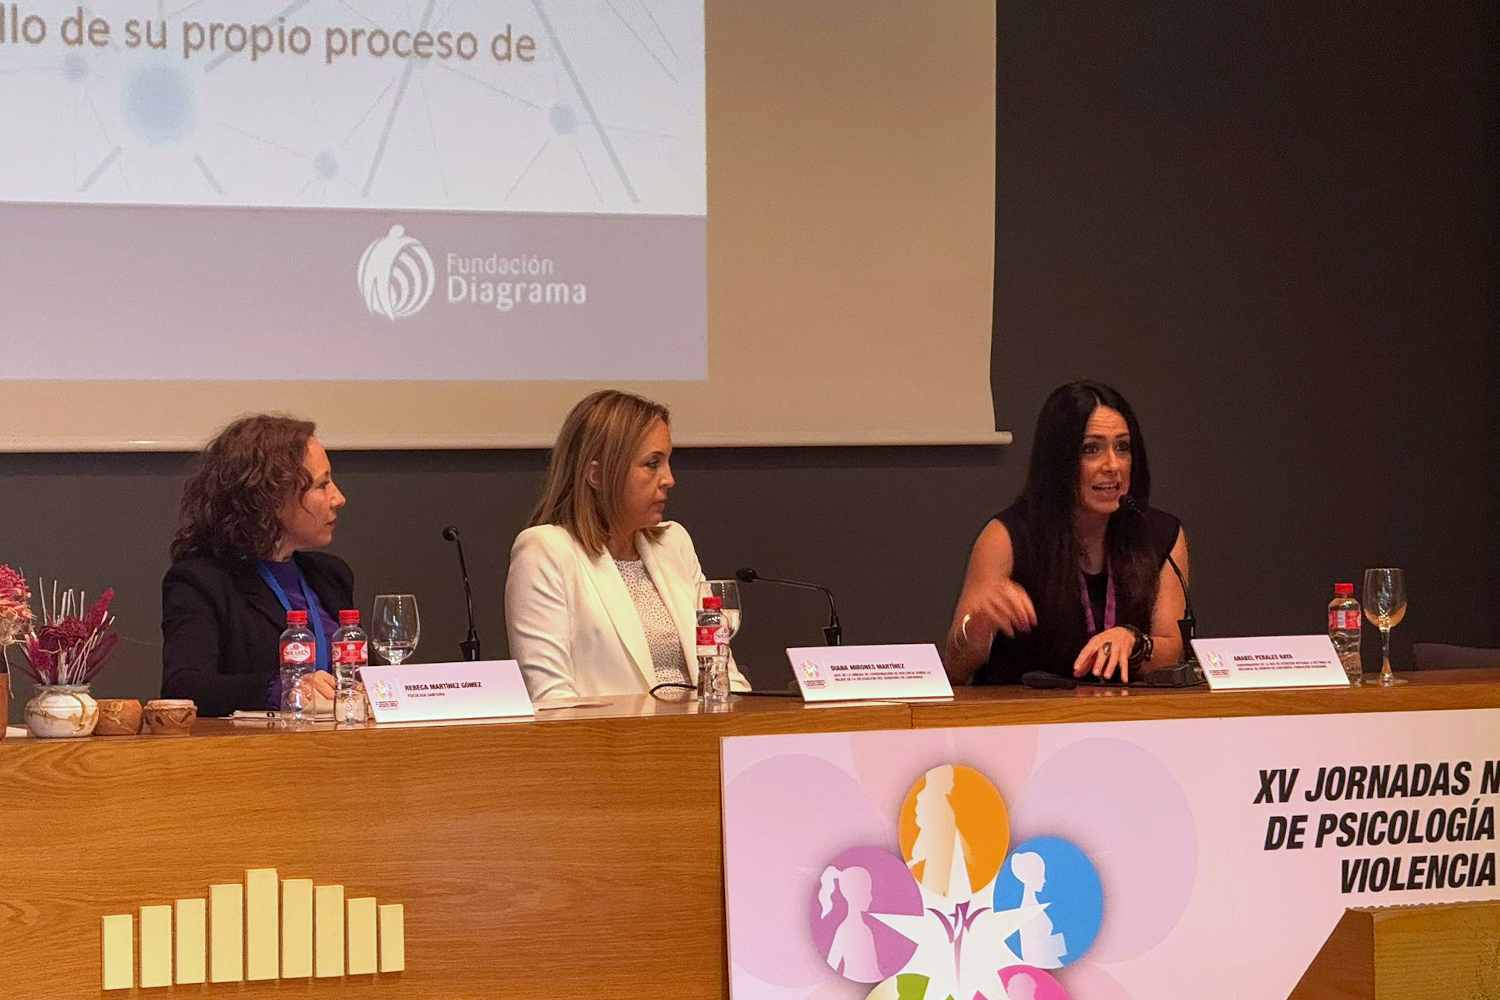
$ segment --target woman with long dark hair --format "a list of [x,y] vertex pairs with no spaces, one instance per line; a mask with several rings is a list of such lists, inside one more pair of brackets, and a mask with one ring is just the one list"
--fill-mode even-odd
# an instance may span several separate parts
[[1176,623],[1184,611],[1184,592],[1166,563],[1169,552],[1186,575],[1188,571],[1187,541],[1176,517],[1149,506],[1151,479],[1144,438],[1131,406],[1117,391],[1099,382],[1081,381],[1059,387],[1047,398],[1038,419],[1025,487],[1017,500],[988,523],[973,547],[962,591],[947,638],[946,665],[951,678],[958,683],[1016,683],[1026,671],[1043,670],[1060,675],[1128,679],[1133,674],[1177,662],[1183,650]]
[[164,577],[162,597],[163,697],[194,699],[202,716],[228,715],[234,711],[276,709],[280,703],[279,640],[289,610],[307,611],[309,626],[318,638],[317,666],[310,685],[317,697],[332,698],[329,643],[340,610],[353,608],[353,573],[341,558],[315,551],[331,544],[337,517],[346,500],[333,481],[328,456],[314,435],[315,424],[294,418],[261,414],[242,418],[222,430],[199,456],[184,486],[179,529],[171,545],[172,564]]

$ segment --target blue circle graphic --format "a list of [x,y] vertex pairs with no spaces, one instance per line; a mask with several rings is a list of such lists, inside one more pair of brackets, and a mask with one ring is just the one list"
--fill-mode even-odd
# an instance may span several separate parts
[[70,52],[63,58],[62,69],[65,78],[71,82],[78,82],[87,77],[89,68],[88,61],[80,52]]
[[577,131],[579,124],[578,116],[574,108],[564,103],[558,103],[551,108],[549,114],[549,121],[554,131],[561,135],[570,135]]
[[1103,917],[1103,890],[1097,871],[1083,851],[1069,841],[1054,837],[1039,837],[1018,845],[1005,861],[994,884],[993,905],[997,912],[1016,909],[1029,904],[1046,904],[1044,911],[1007,939],[1007,944],[1024,963],[1039,968],[1056,968],[1069,965],[1081,958],[1096,939]]
[[319,180],[327,182],[337,177],[339,170],[339,165],[336,157],[331,151],[323,150],[316,155],[313,162],[313,173]]
[[168,65],[150,64],[137,69],[124,86],[122,96],[124,117],[129,127],[142,141],[154,146],[169,146],[180,142],[192,133],[197,123],[197,100],[193,85],[183,73]]

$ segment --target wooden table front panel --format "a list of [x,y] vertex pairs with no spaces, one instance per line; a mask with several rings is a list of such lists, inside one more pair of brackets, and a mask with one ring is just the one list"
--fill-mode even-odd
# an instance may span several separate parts
[[[393,998],[717,997],[726,993],[718,743],[723,735],[910,728],[910,712],[904,704],[807,709],[797,702],[741,699],[732,712],[712,716],[640,702],[544,715],[546,722],[274,733],[206,721],[192,737],[0,742],[0,994],[7,998],[295,996],[335,992]],[[276,868],[280,876],[344,885],[346,897],[368,896],[405,905],[406,972],[327,980],[288,980],[101,992],[101,916],[205,894],[209,884],[240,882],[249,868]]]

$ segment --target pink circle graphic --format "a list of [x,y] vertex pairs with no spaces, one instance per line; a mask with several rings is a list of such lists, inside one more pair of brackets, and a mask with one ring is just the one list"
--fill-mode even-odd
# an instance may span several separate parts
[[1088,956],[1095,962],[1123,961],[1142,954],[1164,939],[1181,918],[1194,885],[1197,856],[1196,828],[1188,801],[1173,775],[1157,758],[1133,743],[1113,738],[1095,738],[1068,744],[1041,763],[1012,812],[1013,838],[1019,840],[1052,835],[1070,840],[1094,862],[1103,888],[1104,920]]
[[823,759],[804,755],[784,755],[760,761],[734,777],[726,787],[724,820],[726,876],[730,898],[734,899],[733,922],[758,928],[758,933],[737,935],[733,963],[764,982],[786,987],[808,987],[830,979],[825,959],[806,932],[808,890],[831,859],[857,845],[895,846],[893,822],[876,811],[852,776]]
[[1005,988],[1008,1000],[1071,1000],[1070,993],[1047,971],[1024,965],[1015,965],[1001,970],[999,974],[1002,984]]
[[810,919],[813,942],[831,969],[848,979],[865,983],[878,983],[900,972],[916,951],[917,944],[878,920],[877,914],[919,915],[924,911],[921,891],[902,859],[883,849],[868,847],[843,852],[821,869],[813,894]]
[[847,736],[855,776],[873,804],[894,822],[910,789],[930,767],[952,761],[952,739],[949,732],[940,729],[906,731],[902,733],[902,752],[897,759],[891,752],[890,734],[885,732],[853,732]]
[[826,982],[807,995],[803,1000],[867,1000],[870,994],[869,986],[834,976],[828,976]]
[[1079,1000],[1132,1000],[1131,995],[1114,979],[1098,966],[1085,961],[1057,972],[1066,983],[1071,995]]

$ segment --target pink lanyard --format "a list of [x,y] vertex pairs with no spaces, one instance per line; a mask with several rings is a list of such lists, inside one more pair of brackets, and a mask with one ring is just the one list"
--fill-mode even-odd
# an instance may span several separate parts
[[1113,577],[1106,561],[1106,591],[1103,630],[1096,625],[1086,578],[1081,569],[1079,573],[1081,599],[1087,617],[1088,635],[1093,635],[1116,626],[1116,601]]

